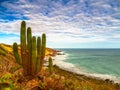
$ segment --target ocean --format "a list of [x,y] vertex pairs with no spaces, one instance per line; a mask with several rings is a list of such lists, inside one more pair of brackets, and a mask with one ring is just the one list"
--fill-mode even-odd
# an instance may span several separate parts
[[108,79],[112,80],[116,83],[120,83],[120,49],[57,49],[63,52],[65,54],[63,55],[57,55],[55,60],[54,63],[55,64],[62,68],[67,70],[73,72],[80,74],[82,74],[93,77],[104,79]]

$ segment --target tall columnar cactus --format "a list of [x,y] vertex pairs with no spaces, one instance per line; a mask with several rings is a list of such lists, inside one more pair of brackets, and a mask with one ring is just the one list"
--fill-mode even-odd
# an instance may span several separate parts
[[16,59],[19,65],[20,64],[21,66],[22,62],[19,55],[18,51],[18,47],[17,43],[14,43],[13,46],[13,52]]
[[31,28],[29,26],[27,29],[27,45],[28,43],[27,48],[28,52],[27,50],[28,54],[28,70],[27,68],[29,75],[32,69],[32,65],[31,67],[32,61],[31,57],[32,59],[32,37]]
[[44,61],[46,48],[46,34],[42,34],[42,41],[41,48],[41,52],[40,65],[40,69],[42,69]]
[[40,69],[40,62],[41,52],[40,54],[41,50],[41,38],[39,36],[37,39],[37,54],[38,52],[37,59],[37,73]]
[[32,74],[36,74],[36,37],[34,35],[32,38]]
[[27,58],[28,60],[27,56],[28,58],[27,54],[28,55],[26,51],[27,51],[26,42],[26,25],[25,21],[22,21],[21,25],[20,38],[21,43],[20,41],[21,49],[21,53],[22,65],[24,69],[24,75],[25,75],[29,74],[27,72],[28,68],[27,70],[28,64],[27,66],[28,61]]
[[19,55],[18,51],[18,47],[17,43],[14,43],[13,45],[13,49],[14,55],[16,59],[16,60],[18,63],[19,64],[23,66],[23,72],[26,77],[26,75],[30,75],[34,76],[41,70],[43,65],[43,61],[45,57],[46,41],[46,35],[44,34],[42,34],[42,42],[40,37],[37,38],[37,43],[36,41],[36,37],[34,36],[32,37],[31,29],[29,26],[27,29],[27,35],[26,32],[26,25],[25,21],[22,21],[21,25],[20,38],[21,43],[20,41],[21,53],[21,58]]
[[49,71],[52,75],[53,71],[53,64],[52,59],[53,58],[49,57]]

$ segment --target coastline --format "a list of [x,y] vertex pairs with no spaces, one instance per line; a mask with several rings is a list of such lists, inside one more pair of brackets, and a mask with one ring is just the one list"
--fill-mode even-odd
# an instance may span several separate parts
[[87,82],[89,86],[89,84],[96,87],[97,89],[92,89],[94,90],[98,90],[98,88],[97,87],[101,88],[102,86],[104,88],[105,87],[107,88],[103,90],[120,90],[120,84],[119,83],[115,83],[112,81],[108,79],[105,80],[101,79],[88,76],[80,74],[74,73],[70,71],[63,69],[56,65],[54,65],[54,69],[55,73],[61,75],[62,76],[66,76],[64,77],[69,78],[73,80],[74,81],[76,81],[76,79],[79,83],[80,84],[84,82],[84,84],[85,82],[87,86]]
[[110,82],[115,84],[119,84],[120,86],[120,78],[113,76],[105,74],[90,73],[85,72],[79,69],[71,63],[66,62],[64,61],[65,59],[68,55],[64,54],[59,55],[61,54],[55,54],[57,55],[53,56],[54,60],[53,61],[54,66],[64,71],[66,71],[76,75],[83,76],[84,76],[91,79],[100,80],[101,82],[101,80],[106,82]]
[[[52,49],[48,48],[47,47],[47,52],[46,59],[51,56],[52,58],[53,56],[54,72],[51,76],[49,73],[47,66],[44,67],[42,73],[33,79],[31,80],[25,80],[21,73],[19,77],[19,74],[17,74],[22,72],[22,68],[17,64],[16,65],[15,59],[12,53],[12,51],[5,53],[5,57],[4,55],[0,55],[0,61],[1,59],[0,65],[4,67],[5,68],[1,68],[0,66],[0,73],[1,71],[0,77],[2,77],[2,78],[7,75],[10,75],[10,79],[5,79],[5,82],[13,85],[13,88],[18,88],[18,90],[22,89],[21,88],[21,87],[28,88],[30,88],[24,90],[29,90],[33,87],[39,87],[39,83],[38,85],[39,81],[42,86],[45,82],[46,86],[45,88],[49,88],[51,87],[56,88],[56,87],[60,89],[54,89],[57,90],[64,90],[68,90],[64,88],[76,88],[74,89],[69,89],[72,90],[120,90],[120,84],[116,84],[111,81],[112,80],[106,79],[108,80],[104,80],[97,78],[93,78],[89,76],[87,76],[83,74],[81,74],[82,72],[79,74],[78,74],[73,71],[77,71],[75,66],[73,64],[65,62],[64,59],[67,58],[68,54],[57,55],[57,50]],[[7,49],[12,50],[12,48],[11,46],[9,47],[5,45],[4,44],[4,48],[8,51],[9,50]],[[9,71],[8,68],[8,62],[10,66],[9,67]],[[11,81],[14,82],[16,83],[11,83]],[[44,82],[41,82],[42,79]],[[72,68],[72,72],[71,70],[70,68]],[[17,80],[15,79],[17,76]],[[4,70],[2,69],[7,68]],[[45,62],[48,63],[48,61]],[[64,67],[65,65],[66,69]],[[47,89],[46,89],[44,90],[49,90]],[[62,60],[57,60],[60,59]],[[58,58],[55,58],[56,57]],[[78,88],[80,89],[77,89]]]

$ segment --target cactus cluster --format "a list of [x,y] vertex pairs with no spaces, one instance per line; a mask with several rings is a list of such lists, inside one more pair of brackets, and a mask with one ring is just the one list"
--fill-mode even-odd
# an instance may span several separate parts
[[24,21],[23,20],[21,24],[20,39],[20,46],[21,50],[20,48],[21,55],[19,55],[18,47],[17,43],[14,43],[13,46],[13,51],[15,58],[18,63],[18,64],[22,65],[23,69],[23,72],[25,76],[32,75],[32,76],[36,75],[39,71],[41,71],[43,65],[43,61],[45,57],[46,43],[46,35],[44,34],[42,34],[42,38],[38,37],[37,36],[37,41],[35,36],[32,36],[31,28],[29,27],[28,27],[26,32],[26,22]]

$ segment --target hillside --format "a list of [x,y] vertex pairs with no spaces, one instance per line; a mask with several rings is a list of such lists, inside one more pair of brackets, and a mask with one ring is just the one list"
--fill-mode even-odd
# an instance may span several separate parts
[[[0,44],[0,55],[4,56],[5,55],[9,55],[13,56],[13,50],[12,45]],[[46,56],[53,56],[58,52],[55,50],[50,48],[46,48]],[[20,46],[19,49],[20,51]]]
[[[17,63],[15,59],[13,54],[13,50],[11,45],[1,44],[0,43],[0,77],[2,74],[1,73],[3,73],[7,71],[12,72],[13,72],[19,68],[20,67]],[[46,48],[46,56],[54,56],[57,52],[58,51],[48,48]],[[19,49],[20,51],[20,46]]]
[[[120,90],[120,85],[118,84],[114,84],[112,81],[108,80],[101,80],[94,78],[87,77],[83,75],[79,75],[63,70],[56,66],[54,66],[54,72],[51,76],[47,67],[44,67],[40,73],[34,79],[30,80],[26,79],[22,74],[22,67],[16,63],[14,56],[13,57],[12,47],[11,45],[1,44],[0,45],[0,89],[4,86],[10,86],[10,89],[6,89],[9,90]],[[46,51],[46,56],[52,55],[53,57],[57,52],[58,51],[48,48],[47,48]]]

